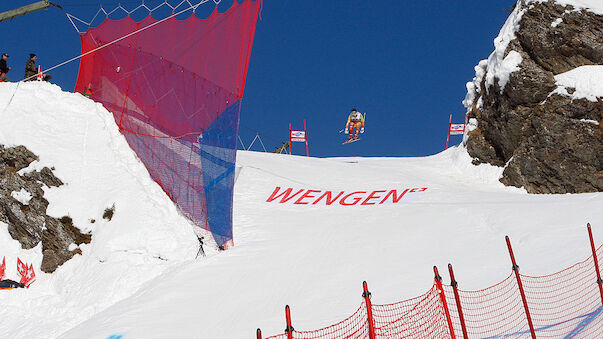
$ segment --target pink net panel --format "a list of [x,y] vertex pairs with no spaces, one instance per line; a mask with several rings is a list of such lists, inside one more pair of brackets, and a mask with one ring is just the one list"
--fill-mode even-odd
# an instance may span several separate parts
[[232,202],[234,179],[234,168],[240,109],[256,24],[261,2],[248,0],[240,4],[235,1],[231,8],[223,14],[215,10],[209,18],[202,20],[192,16],[182,21],[172,17],[159,23],[149,15],[139,23],[128,17],[118,21],[107,19],[97,27],[89,29],[81,38],[83,54],[134,32],[139,32],[82,58],[76,88],[76,92],[88,92],[93,100],[101,103],[113,113],[121,131],[153,177],[186,215],[199,226],[211,230],[217,243],[223,247],[232,243]]

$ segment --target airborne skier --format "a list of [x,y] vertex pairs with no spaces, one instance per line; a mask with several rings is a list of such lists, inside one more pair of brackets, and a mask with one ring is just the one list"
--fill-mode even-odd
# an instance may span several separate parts
[[345,129],[345,133],[348,134],[348,139],[345,143],[352,142],[358,140],[359,133],[364,133],[364,128],[365,120],[363,114],[359,112],[354,108],[353,108],[348,118]]

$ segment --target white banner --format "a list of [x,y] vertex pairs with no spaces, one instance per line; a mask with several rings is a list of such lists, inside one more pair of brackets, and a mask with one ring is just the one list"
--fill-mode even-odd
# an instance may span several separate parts
[[450,135],[453,135],[464,134],[465,124],[450,124],[450,131],[449,129]]
[[305,142],[306,140],[306,132],[304,131],[292,131],[294,130],[290,131],[290,140],[293,142]]

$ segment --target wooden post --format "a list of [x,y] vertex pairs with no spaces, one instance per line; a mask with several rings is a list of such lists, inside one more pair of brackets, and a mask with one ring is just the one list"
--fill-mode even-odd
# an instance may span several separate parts
[[519,267],[516,263],[514,255],[512,249],[509,237],[505,236],[506,241],[509,253],[511,258],[512,264],[512,268],[515,273],[516,278],[522,299],[531,334],[532,338],[536,339],[535,333],[528,306],[526,297],[524,291],[519,272]]
[[459,316],[464,339],[468,339],[468,337],[465,322],[461,304],[460,296],[459,295],[457,286],[458,284],[454,276],[453,269],[451,264],[448,264],[448,267],[451,281],[451,285],[453,288],[456,303]]
[[367,318],[369,330],[369,339],[375,339],[374,318],[373,319],[372,308],[372,304],[370,299],[371,295],[371,294],[368,289],[367,282],[363,280],[363,292],[362,297],[364,298],[367,310]]
[[596,250],[593,239],[590,223],[587,223],[587,230],[588,230],[591,247],[597,278],[597,282],[599,289],[601,298],[602,306],[603,304],[603,285],[602,287],[603,280],[601,279],[597,255]]
[[452,339],[455,339],[455,336],[449,311],[445,295],[442,284],[442,279],[440,275],[436,266],[433,267],[433,268],[435,276],[435,282],[445,313],[446,319],[448,324],[450,335]]

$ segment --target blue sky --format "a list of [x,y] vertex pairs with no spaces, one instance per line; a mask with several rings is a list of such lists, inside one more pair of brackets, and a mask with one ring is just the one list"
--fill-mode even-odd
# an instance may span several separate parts
[[[422,1],[310,0],[264,0],[261,20],[258,24],[248,74],[241,117],[240,134],[244,143],[248,145],[258,132],[270,152],[288,138],[288,124],[301,129],[307,119],[311,156],[422,156],[436,153],[444,149],[449,114],[453,114],[453,122],[463,122],[465,111],[461,103],[466,93],[465,83],[473,78],[475,65],[491,53],[494,39],[508,15],[504,10],[512,8],[513,0],[469,1],[429,0]],[[80,53],[79,37],[61,9],[51,9],[0,23],[3,38],[0,43],[0,50],[10,55],[9,64],[13,69],[9,75],[13,81],[22,79],[25,62],[30,52],[38,54],[38,64],[47,69]],[[367,113],[366,129],[361,141],[347,145],[340,145],[346,136],[339,132],[344,126],[351,107]],[[117,0],[57,0],[66,11],[87,19],[93,16],[101,3],[107,8],[116,7]],[[78,61],[51,72],[54,83],[69,91],[73,90],[77,75]],[[0,2],[0,12],[28,4],[36,0],[16,0]],[[293,143],[294,154],[305,154],[305,146],[301,143]],[[123,0],[123,7],[134,8],[139,1]],[[224,0],[219,8],[228,8],[233,0]],[[450,138],[453,144],[460,142],[459,135]],[[162,1],[146,0],[148,4]]]

